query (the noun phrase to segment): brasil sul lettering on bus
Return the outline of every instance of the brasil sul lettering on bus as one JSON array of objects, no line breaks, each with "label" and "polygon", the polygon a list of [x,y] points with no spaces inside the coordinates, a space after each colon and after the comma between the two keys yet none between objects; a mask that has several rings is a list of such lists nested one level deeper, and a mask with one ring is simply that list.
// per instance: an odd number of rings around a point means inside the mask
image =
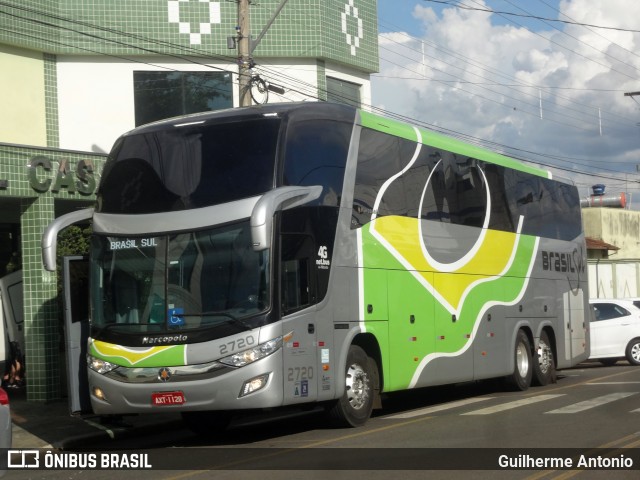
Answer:
[{"label": "brasil sul lettering on bus", "polygon": [[111,251],[116,250],[152,247],[157,246],[157,238],[142,238],[140,239],[132,239],[114,240],[110,240],[110,247]]}]

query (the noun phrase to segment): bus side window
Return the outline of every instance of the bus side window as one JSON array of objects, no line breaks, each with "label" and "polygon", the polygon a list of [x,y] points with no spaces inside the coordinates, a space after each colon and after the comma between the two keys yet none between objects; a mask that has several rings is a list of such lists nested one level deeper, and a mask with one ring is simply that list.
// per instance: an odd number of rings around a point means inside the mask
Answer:
[{"label": "bus side window", "polygon": [[300,234],[283,234],[281,246],[281,301],[283,314],[291,313],[311,305],[315,302],[315,282],[312,274],[311,263],[314,251],[312,237]]}]

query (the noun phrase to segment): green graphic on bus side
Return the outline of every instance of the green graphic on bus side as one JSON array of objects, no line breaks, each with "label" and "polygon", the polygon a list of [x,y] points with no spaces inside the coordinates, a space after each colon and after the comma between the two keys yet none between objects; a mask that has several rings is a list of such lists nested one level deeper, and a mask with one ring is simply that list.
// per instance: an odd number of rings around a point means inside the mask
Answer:
[{"label": "green graphic on bus side", "polygon": [[[454,139],[429,130],[419,129],[422,136],[422,143],[453,152],[457,154],[474,158],[544,178],[551,178],[551,172],[528,165],[488,150],[461,142]],[[378,116],[365,111],[359,111],[362,126],[412,141],[417,141],[414,126],[401,122]]]},{"label": "green graphic on bus side", "polygon": [[114,364],[126,367],[152,367],[179,366],[186,365],[185,358],[186,345],[175,345],[144,347],[125,347],[96,340],[89,339],[89,351],[91,355],[99,359],[107,361]]},{"label": "green graphic on bus side", "polygon": [[428,382],[429,372],[424,369],[434,358],[459,356],[470,347],[483,315],[490,306],[501,304],[508,305],[518,301],[524,293],[538,244],[538,238],[514,233],[485,230],[482,243],[467,262],[451,271],[436,262],[430,262],[422,250],[418,219],[404,217],[390,216],[378,218],[362,228],[361,242],[363,265],[363,308],[366,331],[374,334],[380,342],[385,372],[385,390],[389,391],[415,387],[422,372],[425,376],[420,380]]}]

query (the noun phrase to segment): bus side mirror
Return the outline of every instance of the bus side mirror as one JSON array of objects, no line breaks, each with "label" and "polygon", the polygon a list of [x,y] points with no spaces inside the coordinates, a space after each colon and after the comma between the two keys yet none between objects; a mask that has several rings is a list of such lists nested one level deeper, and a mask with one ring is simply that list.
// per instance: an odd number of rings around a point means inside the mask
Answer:
[{"label": "bus side mirror", "polygon": [[88,208],[69,213],[57,218],[47,226],[43,234],[41,242],[43,263],[45,269],[49,271],[56,271],[57,240],[57,236],[60,231],[69,226],[92,218],[94,212],[94,208]]},{"label": "bus side mirror", "polygon": [[253,247],[254,251],[262,251],[271,247],[271,243],[273,226],[273,218],[276,211],[285,210],[306,204],[318,198],[322,192],[322,186],[317,185],[304,187],[296,186],[279,187],[264,194],[257,202],[253,209],[250,222]]}]

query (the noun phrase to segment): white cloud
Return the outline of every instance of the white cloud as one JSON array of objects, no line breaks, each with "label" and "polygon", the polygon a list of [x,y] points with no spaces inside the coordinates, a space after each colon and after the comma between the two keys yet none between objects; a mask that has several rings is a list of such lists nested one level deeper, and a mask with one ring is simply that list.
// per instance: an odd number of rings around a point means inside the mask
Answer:
[{"label": "white cloud", "polygon": [[[387,33],[380,36],[381,73],[373,82],[373,98],[375,106],[444,128],[522,150],[564,157],[565,161],[539,160],[582,171],[594,168],[607,175],[625,171],[639,179],[635,165],[640,163],[640,107],[640,96],[635,99],[622,94],[631,91],[640,91],[640,33],[586,27],[571,24],[553,23],[561,32],[539,22],[535,33],[517,25],[494,25],[490,13],[446,8],[439,14],[424,3],[416,3],[412,15],[423,24],[423,38],[410,37],[402,32]],[[640,3],[626,0],[565,0],[560,3],[561,19],[625,29],[639,29]],[[577,178],[586,184],[597,183],[598,178]]]}]

